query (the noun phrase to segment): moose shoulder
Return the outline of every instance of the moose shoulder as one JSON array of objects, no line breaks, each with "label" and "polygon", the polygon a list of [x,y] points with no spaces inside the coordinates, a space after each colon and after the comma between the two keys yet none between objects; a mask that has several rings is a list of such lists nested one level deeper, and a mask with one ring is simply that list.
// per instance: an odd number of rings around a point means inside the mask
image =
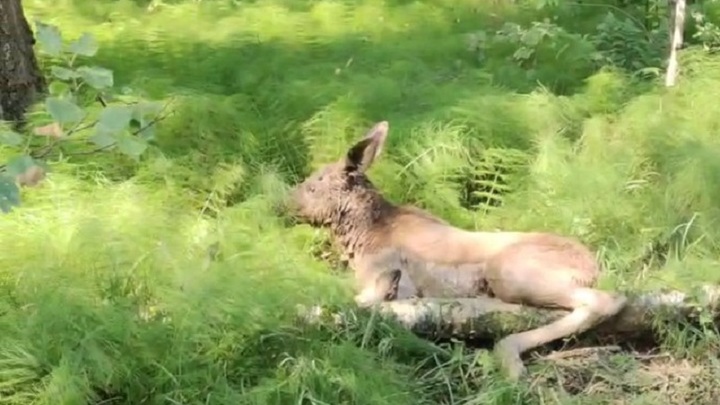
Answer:
[{"label": "moose shoulder", "polygon": [[345,255],[350,258],[350,266],[354,271],[358,293],[355,298],[358,305],[369,306],[382,301],[414,297],[461,298],[490,295],[509,303],[573,310],[565,317],[539,328],[507,336],[498,342],[495,349],[511,378],[517,378],[526,370],[520,357],[523,352],[554,340],[585,331],[619,312],[626,302],[626,297],[593,288],[601,271],[592,251],[574,239],[549,233],[535,232],[474,232],[457,228],[421,209],[409,206],[397,206],[386,200],[367,177],[366,172],[381,152],[389,130],[388,122],[378,123],[340,159],[319,169],[292,190],[287,209],[298,221],[328,228]]}]

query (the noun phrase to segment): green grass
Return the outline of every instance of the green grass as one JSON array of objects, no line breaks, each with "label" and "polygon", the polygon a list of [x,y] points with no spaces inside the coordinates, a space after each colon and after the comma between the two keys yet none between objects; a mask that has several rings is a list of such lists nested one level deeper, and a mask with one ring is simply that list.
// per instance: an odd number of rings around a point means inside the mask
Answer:
[{"label": "green grass", "polygon": [[[300,326],[296,321],[297,305],[351,306],[351,284],[317,256],[325,247],[326,234],[303,226],[287,229],[271,210],[273,203],[287,187],[318,165],[336,158],[375,121],[390,120],[388,147],[370,175],[393,201],[415,203],[466,229],[550,230],[575,235],[598,250],[607,268],[602,287],[635,290],[665,287],[683,289],[718,280],[720,172],[720,106],[712,89],[720,85],[718,59],[692,48],[684,53],[685,74],[678,89],[667,90],[615,68],[595,68],[580,34],[593,32],[605,10],[556,11],[559,24],[573,34],[563,39],[572,53],[542,48],[530,73],[508,58],[517,48],[502,42],[489,44],[482,62],[468,44],[468,33],[498,29],[507,21],[525,26],[550,14],[529,4],[479,1],[353,1],[169,2],[150,11],[140,1],[24,0],[27,16],[58,25],[68,38],[89,30],[100,40],[100,52],[92,62],[114,70],[117,87],[127,86],[158,99],[175,99],[172,116],[159,124],[157,144],[139,164],[111,154],[52,162],[53,171],[41,188],[23,190],[24,206],[0,220],[0,308],[0,404],[500,404],[711,403],[718,393],[717,337],[713,331],[669,331],[661,343],[669,358],[610,354],[588,361],[532,361],[533,384],[514,387],[499,377],[487,351],[425,342],[395,327],[363,318],[343,329]],[[491,179],[500,174],[508,184],[500,206],[486,206],[472,192],[500,186]]]}]

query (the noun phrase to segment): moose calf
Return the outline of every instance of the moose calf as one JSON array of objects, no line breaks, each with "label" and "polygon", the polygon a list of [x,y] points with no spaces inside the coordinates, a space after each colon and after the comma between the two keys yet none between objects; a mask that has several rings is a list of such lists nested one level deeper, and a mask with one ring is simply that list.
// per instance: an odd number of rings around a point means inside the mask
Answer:
[{"label": "moose calf", "polygon": [[541,327],[507,336],[495,344],[495,351],[510,378],[517,379],[526,371],[520,356],[523,352],[561,338],[587,330],[619,312],[627,301],[625,296],[612,294],[593,288],[601,270],[592,252],[578,241],[554,234],[535,232],[473,232],[457,228],[415,207],[394,205],[383,197],[365,174],[379,154],[388,134],[388,121],[378,123],[340,159],[319,169],[292,190],[286,205],[287,212],[298,221],[329,229],[354,272],[358,290],[354,300],[361,306],[369,306],[383,301],[415,297],[454,298],[470,298],[485,294],[509,303],[572,310],[568,315]]}]

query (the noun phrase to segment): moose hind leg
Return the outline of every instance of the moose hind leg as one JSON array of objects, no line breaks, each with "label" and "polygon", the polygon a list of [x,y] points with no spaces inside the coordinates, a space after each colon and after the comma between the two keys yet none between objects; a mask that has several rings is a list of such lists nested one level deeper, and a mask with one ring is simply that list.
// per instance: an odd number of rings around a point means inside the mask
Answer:
[{"label": "moose hind leg", "polygon": [[590,288],[572,288],[553,302],[556,306],[574,309],[571,313],[546,325],[527,331],[509,335],[499,341],[495,346],[495,351],[501,362],[503,368],[510,379],[517,380],[526,370],[521,358],[522,353],[558,339],[586,331],[620,312],[628,299],[624,296]]}]

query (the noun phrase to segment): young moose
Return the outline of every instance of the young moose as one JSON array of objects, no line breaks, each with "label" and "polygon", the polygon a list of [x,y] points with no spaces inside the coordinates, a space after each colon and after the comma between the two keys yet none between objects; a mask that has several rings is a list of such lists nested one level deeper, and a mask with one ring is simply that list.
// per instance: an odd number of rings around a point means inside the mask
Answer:
[{"label": "young moose", "polygon": [[369,306],[383,301],[413,297],[468,298],[486,294],[510,303],[573,310],[567,316],[539,328],[507,336],[496,344],[495,350],[510,378],[517,379],[525,372],[520,355],[525,351],[564,337],[587,330],[619,312],[627,298],[592,288],[601,270],[592,252],[577,241],[553,234],[534,232],[472,232],[456,228],[418,208],[394,205],[385,199],[366,176],[366,172],[381,152],[389,127],[387,121],[378,123],[339,160],[319,169],[293,190],[287,208],[298,221],[329,228],[337,244],[350,260],[350,267],[354,270],[358,293],[355,298],[358,305]]}]

